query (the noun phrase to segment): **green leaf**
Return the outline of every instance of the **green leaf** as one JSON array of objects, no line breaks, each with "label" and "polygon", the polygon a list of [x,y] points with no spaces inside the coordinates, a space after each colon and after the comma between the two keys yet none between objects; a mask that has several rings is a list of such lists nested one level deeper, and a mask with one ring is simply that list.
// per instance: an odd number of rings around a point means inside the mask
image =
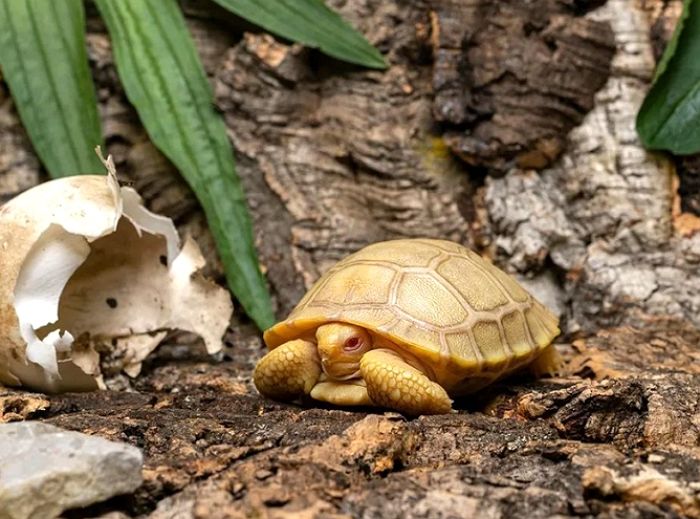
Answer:
[{"label": "green leaf", "polygon": [[355,30],[336,13],[328,8],[321,0],[215,0],[218,4],[268,31],[310,47],[316,48],[333,57],[349,62],[372,68],[384,69],[387,65],[379,51],[368,42],[360,33]]},{"label": "green leaf", "polygon": [[637,117],[637,130],[644,146],[651,149],[664,149],[680,155],[700,152],[700,0],[685,0],[683,14],[658,66],[654,84],[645,99]]},{"label": "green leaf", "polygon": [[179,169],[196,194],[204,210],[224,265],[229,286],[252,319],[262,330],[273,324],[274,318],[265,282],[259,268],[253,240],[252,224],[247,209],[245,197],[235,169],[232,151],[223,121],[214,108],[211,90],[183,17],[175,0],[95,0],[112,38],[116,66],[127,95],[137,110],[153,142]]},{"label": "green leaf", "polygon": [[0,66],[33,145],[46,168],[53,177],[104,172],[104,168],[94,152],[95,147],[103,144],[94,88],[88,66],[85,42],[85,18],[82,0],[47,1],[43,0],[0,0]]}]

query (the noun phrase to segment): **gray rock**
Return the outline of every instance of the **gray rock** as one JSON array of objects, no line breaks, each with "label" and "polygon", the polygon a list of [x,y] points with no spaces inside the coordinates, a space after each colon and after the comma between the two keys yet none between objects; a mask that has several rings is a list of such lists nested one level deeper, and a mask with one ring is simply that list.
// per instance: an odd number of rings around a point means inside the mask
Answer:
[{"label": "gray rock", "polygon": [[544,272],[532,278],[527,278],[516,275],[516,278],[524,288],[532,294],[556,315],[560,317],[564,315],[566,308],[565,299],[566,295],[563,288],[557,280],[552,271],[545,271]]},{"label": "gray rock", "polygon": [[56,517],[67,509],[82,507],[122,494],[134,491],[142,482],[141,470],[143,459],[140,450],[134,447],[36,422],[20,422],[0,426],[0,519],[48,519]]}]

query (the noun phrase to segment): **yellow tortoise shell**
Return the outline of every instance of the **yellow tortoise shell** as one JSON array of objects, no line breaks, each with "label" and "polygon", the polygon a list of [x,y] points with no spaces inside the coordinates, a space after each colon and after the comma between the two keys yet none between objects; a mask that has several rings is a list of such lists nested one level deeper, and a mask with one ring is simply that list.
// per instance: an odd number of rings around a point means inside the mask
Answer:
[{"label": "yellow tortoise shell", "polygon": [[452,394],[463,394],[479,388],[533,361],[559,332],[557,318],[511,277],[469,249],[449,241],[421,239],[403,239],[372,244],[340,261],[318,280],[287,318],[266,331],[263,338],[270,349],[297,338],[312,338],[317,327],[327,322],[346,322],[364,327],[372,333],[379,344],[385,343],[417,357],[432,372],[433,378]]}]

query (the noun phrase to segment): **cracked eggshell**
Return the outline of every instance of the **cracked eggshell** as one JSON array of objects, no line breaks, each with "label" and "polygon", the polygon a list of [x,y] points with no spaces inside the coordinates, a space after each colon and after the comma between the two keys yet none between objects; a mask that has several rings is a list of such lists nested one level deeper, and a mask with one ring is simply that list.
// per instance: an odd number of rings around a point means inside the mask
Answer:
[{"label": "cracked eggshell", "polygon": [[132,375],[138,374],[142,361],[172,329],[191,331],[201,336],[210,354],[219,351],[232,313],[232,303],[228,292],[200,275],[204,260],[195,242],[189,238],[180,249],[177,232],[171,219],[147,211],[135,190],[118,186],[112,162],[107,160],[109,175],[67,177],[42,184],[16,197],[0,208],[0,384],[19,385],[46,392],[88,390],[103,387],[98,350],[119,349],[123,370]]}]

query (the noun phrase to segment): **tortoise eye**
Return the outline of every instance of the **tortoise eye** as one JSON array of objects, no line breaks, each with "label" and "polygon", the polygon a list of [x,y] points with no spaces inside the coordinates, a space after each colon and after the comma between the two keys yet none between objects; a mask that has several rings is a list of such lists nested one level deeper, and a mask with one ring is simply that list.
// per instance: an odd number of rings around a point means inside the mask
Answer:
[{"label": "tortoise eye", "polygon": [[343,348],[346,352],[350,352],[354,351],[358,349],[362,346],[362,340],[358,337],[351,337],[346,340],[344,344]]}]

